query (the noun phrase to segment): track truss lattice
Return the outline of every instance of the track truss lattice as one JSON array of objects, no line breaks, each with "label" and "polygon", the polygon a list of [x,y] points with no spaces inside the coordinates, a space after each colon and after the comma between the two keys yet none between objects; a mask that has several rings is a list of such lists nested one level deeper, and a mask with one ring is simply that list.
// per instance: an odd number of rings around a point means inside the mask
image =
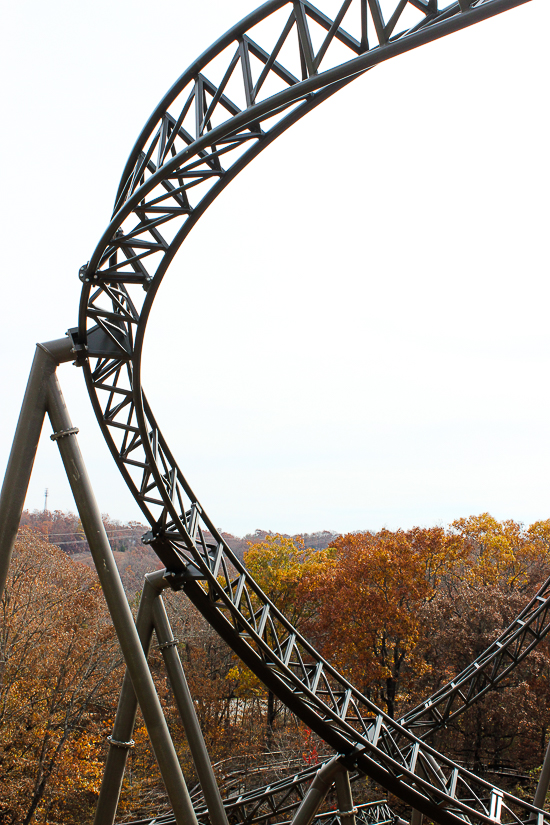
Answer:
[{"label": "track truss lattice", "polygon": [[156,292],[177,250],[216,197],[269,143],[335,92],[380,62],[516,6],[526,0],[461,0],[443,8],[438,0],[392,0],[390,13],[383,13],[379,0],[345,0],[332,18],[305,0],[270,0],[224,35],[181,76],[155,109],[133,148],[120,183],[112,219],[87,265],[81,268],[82,292],[76,347],[99,423],[120,471],[151,526],[150,543],[171,574],[175,588],[183,589],[210,623],[266,685],[345,760],[350,769],[363,771],[412,806],[440,823],[544,823],[544,814],[453,763],[426,743],[427,736],[471,704],[504,677],[547,632],[550,589],[548,582],[511,627],[466,671],[399,722],[389,718],[332,668],[269,600],[223,540],[179,468],[155,420],[141,385],[141,358],[146,324]]}]

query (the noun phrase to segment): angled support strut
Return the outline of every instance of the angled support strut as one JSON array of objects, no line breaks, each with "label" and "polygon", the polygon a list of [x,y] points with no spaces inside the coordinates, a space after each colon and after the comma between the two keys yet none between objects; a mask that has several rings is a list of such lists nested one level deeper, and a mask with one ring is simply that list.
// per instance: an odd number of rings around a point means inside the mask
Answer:
[{"label": "angled support strut", "polygon": [[10,561],[20,522],[47,406],[48,382],[59,364],[74,359],[70,338],[65,338],[37,345],[27,385],[0,495],[0,598],[3,592],[7,578]]},{"label": "angled support strut", "polygon": [[197,821],[181,769],[130,609],[77,441],[76,430],[72,425],[56,374],[57,365],[75,357],[70,339],[66,338],[43,344],[38,344],[20,414],[0,498],[0,596],[4,588],[42,427],[46,412],[50,419],[56,440],[119,642],[145,722],[151,742],[172,807],[177,825],[196,825]]},{"label": "angled support strut", "polygon": [[[228,825],[228,821],[189,689],[162,598],[162,591],[168,587],[167,570],[146,574],[136,621],[136,626],[144,652],[147,657],[155,631],[178,710],[203,792],[212,825]],[[109,738],[110,745],[93,825],[113,825],[125,770],[128,752],[131,745],[138,703],[128,671],[123,682],[112,734]]]}]

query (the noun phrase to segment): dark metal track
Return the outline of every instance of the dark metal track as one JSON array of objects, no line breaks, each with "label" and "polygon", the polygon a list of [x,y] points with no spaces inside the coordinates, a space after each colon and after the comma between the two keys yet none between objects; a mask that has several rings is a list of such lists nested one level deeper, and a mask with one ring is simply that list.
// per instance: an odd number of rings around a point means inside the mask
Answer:
[{"label": "dark metal track", "polygon": [[401,719],[400,723],[423,739],[445,725],[469,707],[508,675],[546,635],[550,629],[550,579],[548,579],[529,603],[509,627],[474,661],[452,680]]},{"label": "dark metal track", "polygon": [[[219,535],[172,456],[142,390],[140,370],[145,328],[157,289],[181,243],[218,194],[259,153],[290,126],[351,80],[384,60],[521,4],[524,0],[463,0],[441,9],[438,0],[393,0],[392,13],[384,17],[378,0],[346,0],[333,20],[306,0],[271,0],[224,35],[181,76],[156,108],[137,141],[122,176],[112,219],[88,264],[81,271],[82,287],[77,348],[97,417],[117,465],[151,526],[150,543],[173,576],[174,587],[183,589],[207,619],[265,684],[347,761],[348,767],[363,771],[418,810],[441,823],[544,822],[544,814],[461,768],[424,743],[425,735],[465,708],[508,673],[547,632],[548,591],[546,586],[509,630],[456,680],[398,723],[386,716],[333,669],[271,603]],[[402,32],[399,24],[405,13],[417,15],[416,23]],[[347,11],[356,10],[357,31],[345,27]],[[334,44],[339,43],[338,64],[331,63]],[[341,48],[347,50],[350,58],[342,63]],[[269,18],[271,27],[264,31],[260,25]]]},{"label": "dark metal track", "polygon": [[[469,707],[509,674],[550,630],[550,578],[514,621],[489,648],[451,681],[401,719],[400,723],[414,732],[417,737],[424,739],[444,727],[447,723]],[[282,813],[282,809],[292,811],[298,806],[319,765],[277,782],[240,795],[224,797],[231,823],[258,823],[266,821],[277,811],[278,821]],[[361,815],[361,821],[368,817],[367,825],[376,822],[380,825],[384,825],[391,814],[387,806],[377,807],[383,803],[373,803]],[[169,825],[172,821],[168,816],[165,825]],[[197,805],[198,815],[204,809]],[[324,825],[321,821],[316,821],[315,825]]]},{"label": "dark metal track", "polygon": [[[277,823],[277,825],[289,825],[293,815],[302,800],[318,770],[319,764],[296,775],[256,790],[228,797],[224,801],[224,805],[230,825],[239,825],[244,822],[249,825]],[[356,806],[356,825],[393,825],[395,816],[384,799]],[[149,819],[126,823],[128,825],[174,825],[175,821],[172,814],[156,815],[153,822]],[[337,811],[326,811],[315,818],[314,825],[340,825],[340,819]],[[199,825],[209,825],[210,821],[205,805],[200,803],[194,806]]]}]

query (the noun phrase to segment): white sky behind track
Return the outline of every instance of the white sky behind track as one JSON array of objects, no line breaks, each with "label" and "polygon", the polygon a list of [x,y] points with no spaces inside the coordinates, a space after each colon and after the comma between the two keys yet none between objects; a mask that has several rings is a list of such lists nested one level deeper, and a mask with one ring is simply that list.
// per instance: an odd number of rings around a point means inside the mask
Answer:
[{"label": "white sky behind track", "polygon": [[[549,117],[548,113],[550,2],[533,2],[382,64],[333,97],[276,141],[225,190],[191,234],[168,273],[152,313],[145,347],[144,386],[172,452],[216,524],[239,536],[258,527],[286,532],[391,528],[442,523],[482,511],[527,522],[550,517],[549,262]],[[234,23],[257,6],[256,0],[204,0],[192,2],[31,0],[3,5],[1,62],[2,246],[2,322],[0,326],[0,474],[5,466],[36,342],[59,337],[76,324],[80,286],[78,270],[89,258],[109,219],[116,187],[129,151],[152,108],[188,64]],[[66,364],[59,375],[102,511],[124,520],[142,517],[114,465],[95,420],[80,371]],[[49,487],[49,509],[75,509],[47,424],[27,497],[28,508],[43,508],[45,487]]]}]

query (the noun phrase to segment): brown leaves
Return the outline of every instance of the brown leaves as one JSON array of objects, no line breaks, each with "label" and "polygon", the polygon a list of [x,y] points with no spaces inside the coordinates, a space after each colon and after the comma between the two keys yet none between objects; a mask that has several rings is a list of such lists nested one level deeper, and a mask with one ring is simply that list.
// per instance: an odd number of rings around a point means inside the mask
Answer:
[{"label": "brown leaves", "polygon": [[329,548],[321,550],[306,548],[302,537],[291,538],[277,534],[273,535],[268,534],[263,541],[252,544],[244,555],[246,567],[265,593],[297,628],[305,618],[311,618],[315,613],[316,608],[312,601],[313,592],[316,592],[317,582],[325,576],[334,563],[334,552]]},{"label": "brown leaves", "polygon": [[15,823],[29,820],[48,811],[48,822],[67,821],[67,811],[78,797],[86,799],[98,789],[104,738],[98,720],[105,703],[113,701],[119,677],[117,673],[120,663],[117,646],[95,575],[87,568],[72,561],[60,550],[44,541],[31,531],[23,530],[17,542],[6,589],[1,603],[2,623],[0,642],[2,665],[0,689],[0,771],[7,780],[0,801],[2,818]]},{"label": "brown leaves", "polygon": [[317,582],[315,593],[319,606],[319,618],[311,630],[326,657],[368,695],[384,705],[390,714],[394,712],[405,673],[424,669],[423,662],[417,658],[412,662],[420,638],[422,609],[433,597],[438,580],[459,555],[456,541],[439,528],[424,530],[416,528],[410,532],[382,530],[378,533],[350,534],[337,539],[334,545],[335,555],[331,565]]},{"label": "brown leaves", "polygon": [[[530,527],[484,514],[455,521],[452,526],[343,535],[330,547],[320,551],[305,547],[301,538],[262,534],[246,553],[246,565],[264,591],[356,686],[394,715],[419,702],[471,661],[505,628],[549,573],[550,521],[540,521]],[[0,609],[0,820],[15,825],[27,821],[67,824],[85,819],[95,801],[120,682],[117,647],[95,573],[29,530],[21,533]],[[251,766],[268,782],[284,764],[296,767],[320,759],[322,746],[261,684],[180,594],[167,593],[165,598],[200,721],[219,774],[230,782],[257,782]],[[439,743],[450,755],[483,772],[489,764],[515,764],[526,772],[539,763],[550,723],[550,655],[544,642],[510,677],[464,715],[452,721]],[[152,815],[167,802],[144,726],[139,721],[121,801],[124,816]],[[152,671],[188,781],[194,784],[194,768],[158,651],[151,653]],[[118,556],[125,564],[133,552],[130,547]]]}]

